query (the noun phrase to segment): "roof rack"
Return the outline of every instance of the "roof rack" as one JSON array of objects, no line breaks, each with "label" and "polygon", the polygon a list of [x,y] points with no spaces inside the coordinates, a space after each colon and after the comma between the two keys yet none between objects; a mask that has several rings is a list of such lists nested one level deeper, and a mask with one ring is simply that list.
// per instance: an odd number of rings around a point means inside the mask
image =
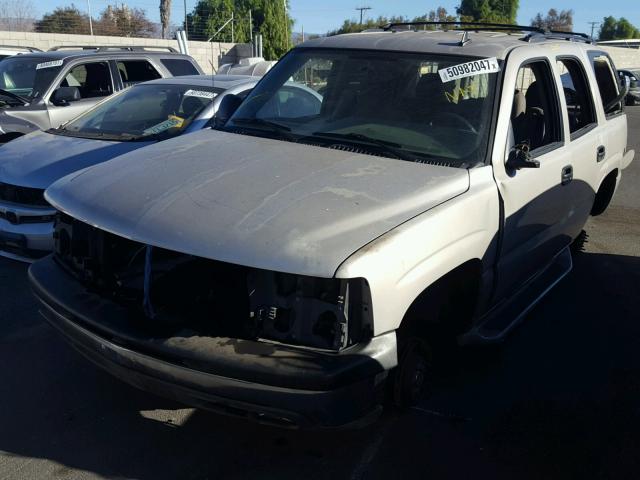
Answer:
[{"label": "roof rack", "polygon": [[556,30],[551,30],[541,34],[532,33],[523,39],[524,41],[531,42],[535,42],[553,39],[594,44],[595,42],[592,37],[584,33],[562,31]]},{"label": "roof rack", "polygon": [[0,43],[0,49],[5,49],[22,50],[26,50],[30,52],[42,52],[42,50],[38,49],[38,48],[25,46],[7,45],[1,45]]},{"label": "roof rack", "polygon": [[477,22],[468,22],[446,21],[440,22],[426,21],[422,22],[399,22],[389,23],[380,27],[386,31],[392,31],[396,30],[400,27],[425,26],[449,26],[462,27],[452,29],[459,30],[484,31],[509,31],[530,32],[542,34],[549,32],[539,27],[516,25],[495,23]]},{"label": "roof rack", "polygon": [[56,51],[69,49],[74,50],[94,50],[98,52],[113,50],[136,51],[145,51],[166,50],[172,53],[178,53],[175,48],[168,46],[138,46],[134,45],[130,46],[122,45],[62,45],[50,48],[48,51]]}]

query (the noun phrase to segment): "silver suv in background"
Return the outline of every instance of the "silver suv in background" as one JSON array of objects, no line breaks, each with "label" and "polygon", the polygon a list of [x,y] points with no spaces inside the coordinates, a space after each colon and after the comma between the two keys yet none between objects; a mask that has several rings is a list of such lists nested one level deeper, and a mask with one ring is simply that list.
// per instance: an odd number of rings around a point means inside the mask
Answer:
[{"label": "silver suv in background", "polygon": [[25,54],[5,59],[0,64],[0,144],[36,130],[55,128],[79,115],[109,95],[135,84],[160,78],[187,75],[201,74],[202,70],[191,57],[179,54],[169,47],[160,47],[168,51],[160,51],[155,47],[57,47],[47,52]]}]

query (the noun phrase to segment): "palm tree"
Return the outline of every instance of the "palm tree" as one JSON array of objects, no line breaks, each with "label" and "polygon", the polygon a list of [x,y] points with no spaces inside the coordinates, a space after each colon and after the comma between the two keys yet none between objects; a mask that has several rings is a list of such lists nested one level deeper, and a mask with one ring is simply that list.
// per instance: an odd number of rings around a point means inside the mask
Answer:
[{"label": "palm tree", "polygon": [[170,25],[170,20],[171,0],[160,0],[160,16],[162,28],[162,38],[166,38],[165,37]]}]

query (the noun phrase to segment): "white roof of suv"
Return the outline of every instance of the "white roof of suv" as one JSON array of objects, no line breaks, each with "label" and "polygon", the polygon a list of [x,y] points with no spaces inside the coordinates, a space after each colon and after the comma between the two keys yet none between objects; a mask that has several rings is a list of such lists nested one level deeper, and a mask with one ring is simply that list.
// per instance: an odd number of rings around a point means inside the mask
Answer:
[{"label": "white roof of suv", "polygon": [[546,33],[514,30],[504,31],[497,31],[471,30],[463,25],[450,30],[418,30],[376,29],[360,33],[346,34],[327,37],[322,37],[307,41],[300,47],[313,48],[359,49],[367,49],[438,54],[452,54],[469,56],[505,58],[509,51],[519,46],[539,44],[543,42],[560,42],[565,45],[569,43],[578,46],[590,45],[590,39],[582,34],[551,32]]}]

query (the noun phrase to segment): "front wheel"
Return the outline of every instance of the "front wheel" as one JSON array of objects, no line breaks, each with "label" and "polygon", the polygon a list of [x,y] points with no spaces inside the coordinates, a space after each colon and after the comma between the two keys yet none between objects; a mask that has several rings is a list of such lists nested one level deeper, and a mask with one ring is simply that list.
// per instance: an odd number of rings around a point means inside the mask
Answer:
[{"label": "front wheel", "polygon": [[431,363],[431,352],[429,347],[424,340],[417,338],[412,338],[407,340],[406,344],[401,346],[399,363],[391,378],[393,391],[393,403],[400,408],[407,408],[415,405],[424,394],[428,394],[431,390],[433,378],[433,373]]}]

